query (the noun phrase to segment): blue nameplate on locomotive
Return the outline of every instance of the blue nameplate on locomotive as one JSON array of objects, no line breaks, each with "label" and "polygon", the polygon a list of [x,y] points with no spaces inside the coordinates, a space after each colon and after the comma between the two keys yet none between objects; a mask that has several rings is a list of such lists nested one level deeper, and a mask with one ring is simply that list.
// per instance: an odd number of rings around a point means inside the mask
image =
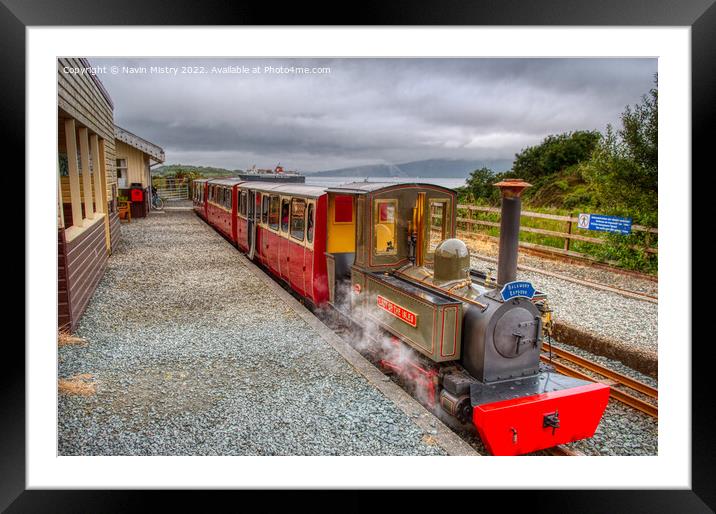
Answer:
[{"label": "blue nameplate on locomotive", "polygon": [[536,291],[531,282],[525,281],[513,281],[504,285],[500,293],[503,301],[507,301],[513,298],[521,297],[531,299],[535,296]]}]

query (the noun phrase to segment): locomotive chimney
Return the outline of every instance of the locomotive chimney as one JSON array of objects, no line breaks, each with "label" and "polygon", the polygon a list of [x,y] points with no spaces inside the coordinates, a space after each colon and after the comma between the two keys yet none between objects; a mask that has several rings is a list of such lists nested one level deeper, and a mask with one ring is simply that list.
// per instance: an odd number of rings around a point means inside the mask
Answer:
[{"label": "locomotive chimney", "polygon": [[506,179],[494,185],[500,188],[502,197],[501,204],[501,213],[497,283],[503,285],[516,279],[517,261],[519,237],[521,206],[521,195],[524,189],[532,185],[520,179]]}]

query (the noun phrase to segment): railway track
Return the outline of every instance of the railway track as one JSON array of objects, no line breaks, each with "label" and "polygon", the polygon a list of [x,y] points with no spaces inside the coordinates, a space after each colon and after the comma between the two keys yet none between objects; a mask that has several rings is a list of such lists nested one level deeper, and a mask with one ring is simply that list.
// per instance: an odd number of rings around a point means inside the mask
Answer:
[{"label": "railway track", "polygon": [[547,449],[546,452],[553,456],[584,456],[585,454],[576,450],[573,450],[564,445],[560,445],[555,447]]},{"label": "railway track", "polygon": [[[548,276],[598,290],[614,293],[630,298],[648,302],[658,304],[658,296],[649,294],[606,285],[596,282],[577,278],[566,275],[548,271],[522,264],[518,264],[517,269]],[[497,263],[497,259],[491,257],[473,253],[472,256],[477,259],[489,262]]]},{"label": "railway track", "polygon": [[[653,417],[658,418],[658,407],[654,402],[658,400],[658,389],[589,360],[566,350],[544,343],[543,348],[544,352],[541,356],[542,361],[549,363],[560,373],[578,378],[595,382],[601,382],[610,385],[610,396],[614,399]],[[639,397],[622,389],[627,388],[639,393],[647,398]],[[586,370],[594,374],[601,375],[602,380],[582,370]],[[554,360],[555,356],[560,360]]]}]

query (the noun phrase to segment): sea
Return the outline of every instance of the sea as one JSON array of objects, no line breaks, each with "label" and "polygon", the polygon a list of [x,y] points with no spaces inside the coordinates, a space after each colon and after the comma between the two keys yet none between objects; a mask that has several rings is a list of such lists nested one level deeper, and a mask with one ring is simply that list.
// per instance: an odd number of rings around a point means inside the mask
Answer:
[{"label": "sea", "polygon": [[307,173],[305,183],[308,185],[313,185],[327,187],[335,186],[355,182],[365,182],[363,181],[373,182],[410,183],[415,182],[433,184],[452,189],[463,186],[467,183],[465,178],[446,178],[424,177],[327,177],[323,176],[319,177],[313,177]]}]

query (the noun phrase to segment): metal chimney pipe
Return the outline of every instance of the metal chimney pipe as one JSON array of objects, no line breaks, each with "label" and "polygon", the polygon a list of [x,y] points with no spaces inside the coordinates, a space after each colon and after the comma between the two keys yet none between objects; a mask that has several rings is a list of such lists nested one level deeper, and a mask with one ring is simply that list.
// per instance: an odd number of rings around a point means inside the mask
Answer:
[{"label": "metal chimney pipe", "polygon": [[506,179],[494,185],[500,188],[502,197],[501,204],[501,214],[497,281],[500,286],[516,280],[517,262],[521,208],[521,195],[524,189],[532,185],[520,179]]}]

